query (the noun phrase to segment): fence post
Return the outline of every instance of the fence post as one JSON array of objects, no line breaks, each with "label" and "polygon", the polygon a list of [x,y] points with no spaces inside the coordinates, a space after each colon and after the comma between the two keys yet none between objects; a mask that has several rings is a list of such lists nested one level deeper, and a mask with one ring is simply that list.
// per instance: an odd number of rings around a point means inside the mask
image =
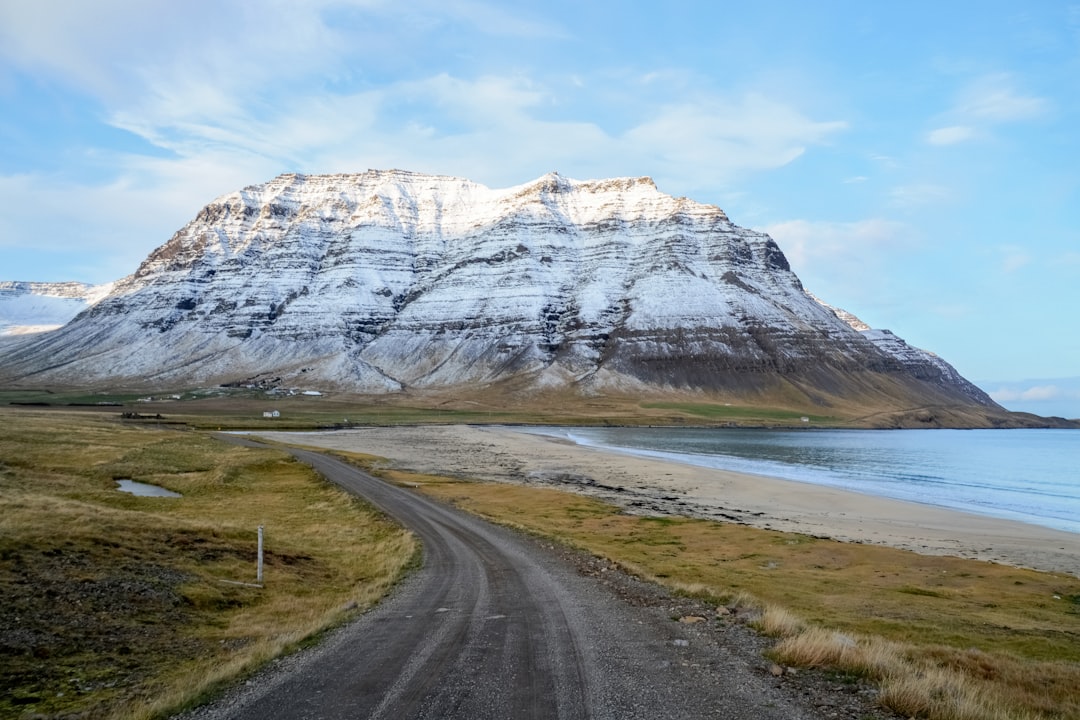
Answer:
[{"label": "fence post", "polygon": [[264,529],[261,524],[258,528],[258,542],[257,565],[257,582],[260,586],[263,582],[263,533]]}]

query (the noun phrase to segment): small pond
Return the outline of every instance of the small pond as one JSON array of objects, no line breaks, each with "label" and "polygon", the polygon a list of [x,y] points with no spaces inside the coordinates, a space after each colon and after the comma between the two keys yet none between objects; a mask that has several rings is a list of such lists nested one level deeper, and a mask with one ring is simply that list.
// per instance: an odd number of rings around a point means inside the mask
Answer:
[{"label": "small pond", "polygon": [[119,491],[130,493],[137,496],[152,497],[162,497],[177,498],[182,495],[159,486],[135,481],[128,479],[120,479],[115,481],[117,482]]}]

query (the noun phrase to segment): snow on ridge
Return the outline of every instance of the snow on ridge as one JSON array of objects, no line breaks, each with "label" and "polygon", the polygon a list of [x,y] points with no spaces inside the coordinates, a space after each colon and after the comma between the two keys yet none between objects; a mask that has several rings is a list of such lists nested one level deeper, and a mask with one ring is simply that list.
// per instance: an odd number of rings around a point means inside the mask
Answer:
[{"label": "snow on ridge", "polygon": [[115,282],[96,285],[72,281],[66,282],[44,282],[0,281],[0,336],[37,334],[54,330],[62,326],[84,310],[96,304],[109,295],[115,287]]},{"label": "snow on ridge", "polygon": [[909,367],[929,366],[935,368],[947,382],[969,389],[969,395],[983,404],[991,404],[991,398],[964,377],[950,364],[935,353],[911,345],[890,330],[873,328],[852,313],[830,305],[809,291],[805,291],[807,295],[816,302],[832,312],[888,356]]},{"label": "snow on ridge", "polygon": [[[150,254],[134,274],[114,284],[87,315],[27,347],[18,359],[27,372],[41,372],[87,377],[234,379],[266,372],[385,392],[408,387],[488,382],[515,374],[535,374],[538,384],[589,380],[593,385],[647,383],[708,386],[719,367],[735,372],[796,372],[800,367],[896,368],[882,359],[902,346],[854,332],[847,317],[807,294],[770,236],[734,225],[719,207],[665,194],[647,176],[577,181],[553,172],[511,188],[493,189],[466,179],[396,170],[369,172],[331,175],[286,174],[213,200],[173,237]],[[925,365],[925,359],[912,349],[908,363]]]}]

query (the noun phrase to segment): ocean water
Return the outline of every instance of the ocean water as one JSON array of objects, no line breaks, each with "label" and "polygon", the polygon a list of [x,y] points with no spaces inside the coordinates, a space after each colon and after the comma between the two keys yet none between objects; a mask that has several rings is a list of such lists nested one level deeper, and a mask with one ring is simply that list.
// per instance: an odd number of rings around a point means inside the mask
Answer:
[{"label": "ocean water", "polygon": [[551,428],[534,429],[539,433],[566,438],[583,445],[692,464],[837,487],[863,493],[935,505],[1080,533],[1080,430],[804,430],[632,428]]}]

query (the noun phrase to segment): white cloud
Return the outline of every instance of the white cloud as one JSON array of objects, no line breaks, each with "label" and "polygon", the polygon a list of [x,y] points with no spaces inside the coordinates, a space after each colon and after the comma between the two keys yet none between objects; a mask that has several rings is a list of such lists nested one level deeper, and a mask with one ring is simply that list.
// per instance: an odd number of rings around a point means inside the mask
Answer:
[{"label": "white cloud", "polygon": [[[342,39],[322,22],[320,14],[329,0],[304,3],[270,0],[263,2],[218,3],[211,0],[189,0],[181,4],[165,0],[99,0],[92,3],[40,0],[33,3],[0,3],[0,56],[30,72],[42,71],[106,102],[127,102],[147,91],[146,77],[174,79],[181,70],[214,85],[241,93],[247,86],[273,78],[292,78],[333,61],[343,50]],[[282,52],[282,48],[304,48],[303,52]]]},{"label": "white cloud", "polygon": [[937,146],[949,146],[969,141],[988,134],[992,128],[1004,124],[1035,120],[1047,114],[1051,108],[1050,102],[1043,98],[1023,93],[1017,89],[1017,80],[1011,74],[999,73],[980,77],[972,81],[960,91],[952,107],[937,118],[944,124],[929,131],[925,137],[926,143]]},{"label": "white cloud", "polygon": [[775,239],[791,263],[792,268],[810,290],[828,302],[855,313],[871,324],[889,315],[880,308],[895,305],[892,267],[905,256],[918,252],[922,244],[913,228],[903,223],[881,218],[873,218],[852,222],[832,222],[797,220],[776,223],[760,228]]},{"label": "white cloud", "polygon": [[961,116],[994,123],[1023,121],[1041,117],[1049,111],[1050,105],[1046,99],[1030,95],[1025,95],[1016,89],[1016,80],[1010,74],[995,74],[979,78],[962,92],[954,112]]},{"label": "white cloud", "polygon": [[809,146],[826,142],[830,137],[848,127],[844,121],[814,121],[784,103],[756,94],[748,94],[737,99],[714,96],[662,107],[657,115],[629,130],[621,139],[619,151],[654,158],[650,163],[669,175],[693,178],[694,182],[728,180],[739,172],[768,169],[786,165],[802,155]]},{"label": "white cloud", "polygon": [[976,134],[974,129],[968,126],[960,125],[944,127],[933,130],[928,134],[926,139],[929,144],[943,146],[951,145],[967,141],[973,138]]},{"label": "white cloud", "polygon": [[425,14],[444,12],[452,16],[465,21],[479,31],[487,34],[528,38],[533,37],[562,38],[567,34],[560,28],[548,22],[509,12],[503,7],[497,4],[470,0],[441,0],[437,3],[423,2]]},{"label": "white cloud", "polygon": [[[937,126],[926,133],[923,140],[930,145],[940,147],[952,146],[991,136],[997,127],[1007,124],[1036,120],[1048,114],[1052,108],[1050,102],[1043,98],[1024,93],[1017,89],[1017,80],[1011,74],[999,73],[979,77],[960,90],[951,108],[934,119]],[[921,200],[912,204],[922,204]]]},{"label": "white cloud", "polygon": [[900,167],[900,164],[895,157],[879,154],[873,154],[869,159],[884,168],[890,170],[896,169]]},{"label": "white cloud", "polygon": [[1042,415],[1053,415],[1080,419],[1080,377],[1017,381],[985,382],[980,384],[995,401],[1012,410],[1030,412]]},{"label": "white cloud", "polygon": [[1003,246],[997,249],[1002,256],[1001,267],[1002,271],[1008,274],[1013,273],[1030,264],[1032,258],[1029,252],[1024,248],[1017,246]]},{"label": "white cloud", "polygon": [[[826,143],[848,126],[841,120],[815,120],[784,101],[754,93],[732,95],[710,88],[707,80],[686,75],[677,83],[655,81],[644,98],[639,74],[603,75],[604,97],[623,109],[616,127],[603,127],[590,113],[561,102],[555,87],[565,86],[566,70],[558,69],[554,87],[543,76],[510,69],[487,75],[448,71],[415,75],[385,69],[448,25],[509,37],[560,37],[560,28],[475,0],[446,3],[398,4],[373,0],[329,0],[216,3],[211,0],[103,0],[93,3],[40,2],[0,4],[0,60],[34,76],[72,86],[100,106],[105,123],[140,137],[157,149],[151,154],[104,153],[111,175],[99,179],[22,175],[0,176],[0,185],[19,208],[0,219],[4,242],[26,248],[36,243],[100,245],[119,257],[140,259],[220,193],[265,180],[283,171],[336,172],[392,167],[465,176],[491,186],[517,185],[554,169],[576,178],[652,174],[666,192],[687,194],[790,163],[816,145]],[[346,22],[330,25],[326,13],[352,13]],[[598,78],[579,75],[573,86],[591,85]],[[390,79],[366,80],[372,66]]]},{"label": "white cloud", "polygon": [[999,388],[989,393],[994,400],[1000,403],[1014,402],[1045,401],[1060,399],[1066,396],[1065,392],[1055,385],[1040,385],[1021,389],[1009,388]]},{"label": "white cloud", "polygon": [[777,241],[794,267],[828,266],[835,268],[847,266],[853,269],[874,261],[882,252],[910,245],[911,231],[904,224],[884,219],[869,219],[855,222],[819,222],[803,220],[786,221],[769,225],[761,229]]},{"label": "white cloud", "polygon": [[605,82],[605,91],[627,107],[618,129],[603,129],[586,116],[558,117],[559,99],[540,79],[512,71],[478,77],[449,71],[416,78],[394,71],[389,82],[355,82],[371,66],[379,68],[410,56],[410,49],[445,41],[449,25],[501,37],[564,37],[564,30],[527,13],[476,0],[398,4],[375,0],[330,0],[217,3],[207,0],[104,0],[93,3],[0,3],[0,54],[21,67],[58,77],[101,100],[108,122],[188,161],[206,153],[234,152],[276,162],[283,169],[319,170],[353,161],[355,169],[386,163],[466,174],[489,168],[476,179],[488,183],[519,182],[554,165],[589,174],[650,174],[679,178],[684,189],[786,164],[846,127],[842,121],[816,121],[786,103],[757,94],[729,97],[681,82],[676,90],[661,82],[648,99],[640,97],[639,76]]},{"label": "white cloud", "polygon": [[[167,80],[147,77],[147,92],[134,103],[121,103],[109,116],[113,125],[138,135],[166,152],[163,156],[124,154],[108,157],[115,173],[105,182],[85,184],[42,176],[0,177],[6,196],[20,207],[0,221],[3,236],[23,248],[41,242],[38,231],[56,248],[68,242],[98,246],[127,264],[118,275],[132,271],[140,260],[217,195],[287,172],[347,172],[389,167],[464,176],[495,187],[519,184],[554,169],[576,178],[652,174],[666,192],[691,195],[698,187],[783,165],[844,127],[842,122],[817,122],[776,101],[754,95],[735,100],[704,95],[695,102],[665,107],[622,134],[614,134],[589,121],[551,116],[552,91],[526,76],[491,76],[468,79],[442,74],[347,94],[309,93],[297,86],[288,106],[268,109],[176,70]],[[75,226],[79,237],[65,238]]]},{"label": "white cloud", "polygon": [[973,308],[970,304],[962,303],[935,303],[928,308],[936,316],[956,321],[971,317]]},{"label": "white cloud", "polygon": [[94,265],[77,276],[58,278],[100,282],[114,280],[134,271],[150,250],[168,240],[173,233],[194,217],[198,209],[217,196],[252,183],[252,178],[269,178],[277,171],[263,159],[241,153],[220,151],[177,160],[128,155],[116,157],[117,175],[102,184],[84,184],[61,178],[39,175],[0,176],[0,195],[6,200],[6,209],[0,216],[0,247],[44,250],[56,257],[78,255],[93,247]]},{"label": "white cloud", "polygon": [[933,204],[946,202],[952,199],[953,195],[951,189],[938,185],[926,183],[900,186],[893,189],[889,194],[891,204],[896,207],[906,209],[911,209]]}]

